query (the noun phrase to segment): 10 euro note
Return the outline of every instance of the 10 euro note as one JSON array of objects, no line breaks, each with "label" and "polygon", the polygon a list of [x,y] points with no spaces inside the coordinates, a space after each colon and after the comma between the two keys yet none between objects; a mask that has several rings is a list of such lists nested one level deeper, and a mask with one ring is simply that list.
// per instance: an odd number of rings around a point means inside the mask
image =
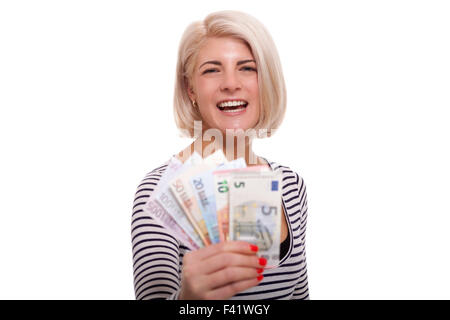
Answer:
[{"label": "10 euro note", "polygon": [[[246,167],[245,161],[242,159],[231,169],[226,170],[222,167],[218,170],[213,171],[215,200],[217,217],[219,233],[221,241],[225,241],[229,239],[229,180],[233,172],[253,172],[270,171],[267,167],[261,166],[254,166]],[[234,161],[238,161],[240,158]]]},{"label": "10 euro note", "polygon": [[240,173],[236,172],[232,173],[229,180],[229,240],[242,240],[258,245],[260,256],[267,258],[267,267],[276,267],[279,263],[280,247],[281,211],[281,174],[278,172],[271,171],[267,172]]},{"label": "10 euro note", "polygon": [[215,169],[204,171],[190,178],[190,181],[198,204],[207,227],[211,242],[213,243],[217,243],[225,240],[219,229],[219,219],[216,207],[216,194],[215,192],[213,172],[216,169],[224,169],[242,168],[246,166],[244,158],[240,158],[235,160],[218,165]]}]

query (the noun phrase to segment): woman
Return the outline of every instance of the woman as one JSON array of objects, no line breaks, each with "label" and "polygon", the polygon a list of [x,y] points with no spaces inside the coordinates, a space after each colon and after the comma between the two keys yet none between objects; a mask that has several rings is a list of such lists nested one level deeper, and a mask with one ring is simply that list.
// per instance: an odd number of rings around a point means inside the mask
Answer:
[{"label": "woman", "polygon": [[[185,134],[196,139],[193,143],[175,156],[183,162],[195,151],[204,157],[213,150],[222,149],[229,161],[243,156],[248,166],[263,165],[282,172],[282,191],[283,215],[281,227],[280,265],[273,269],[264,269],[265,261],[257,256],[257,247],[242,241],[228,241],[192,251],[173,237],[169,232],[141,210],[156,188],[169,160],[148,174],[138,187],[133,207],[132,226],[132,237],[134,268],[135,299],[309,299],[309,293],[306,268],[305,237],[307,206],[305,186],[302,178],[289,168],[255,155],[251,147],[251,141],[255,134],[259,137],[268,136],[280,125],[285,113],[286,95],[284,80],[276,48],[269,34],[261,23],[249,15],[235,11],[222,11],[208,15],[204,21],[191,24],[186,30],[181,40],[178,57],[174,106],[176,124]],[[246,137],[242,150],[237,142],[240,133],[230,137],[230,132],[240,132],[254,132]],[[195,135],[195,121],[201,125],[200,134]],[[210,130],[215,130],[214,140],[205,137]]]}]

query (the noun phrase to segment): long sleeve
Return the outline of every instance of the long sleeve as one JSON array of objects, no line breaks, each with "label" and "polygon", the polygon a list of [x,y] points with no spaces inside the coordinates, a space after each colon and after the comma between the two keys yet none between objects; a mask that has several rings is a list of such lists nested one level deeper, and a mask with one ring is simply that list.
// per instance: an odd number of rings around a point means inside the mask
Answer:
[{"label": "long sleeve", "polygon": [[301,247],[303,259],[302,265],[300,270],[301,274],[295,287],[292,299],[298,299],[309,300],[309,291],[307,271],[306,254],[305,246],[306,230],[308,210],[308,203],[307,198],[306,187],[303,179],[296,172],[298,189],[300,201],[300,231]]},{"label": "long sleeve", "polygon": [[174,237],[162,226],[143,211],[143,207],[151,196],[157,185],[165,169],[165,165],[154,170],[146,176],[138,187],[136,192],[134,201],[131,228],[135,298],[138,300],[161,299],[177,299],[179,294],[181,274],[181,262],[186,248],[180,245],[179,241]]}]

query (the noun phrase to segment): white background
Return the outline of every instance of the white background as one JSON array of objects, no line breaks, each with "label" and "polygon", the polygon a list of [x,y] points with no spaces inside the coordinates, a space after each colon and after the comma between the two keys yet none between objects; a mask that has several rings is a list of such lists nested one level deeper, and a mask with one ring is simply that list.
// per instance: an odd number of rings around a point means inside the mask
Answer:
[{"label": "white background", "polygon": [[172,106],[177,47],[182,33],[190,22],[203,19],[210,12],[225,9],[241,10],[254,16],[269,28],[279,51],[287,84],[288,106],[285,121],[274,137],[255,142],[255,153],[295,169],[307,183],[309,210],[306,246],[311,299],[450,299],[450,236],[449,171],[450,103],[450,5],[445,1],[210,1],[1,1],[0,6],[0,117],[1,161],[0,170],[0,299],[134,299],[130,229],[132,205],[136,188],[143,176],[191,142],[179,136],[174,125]]}]

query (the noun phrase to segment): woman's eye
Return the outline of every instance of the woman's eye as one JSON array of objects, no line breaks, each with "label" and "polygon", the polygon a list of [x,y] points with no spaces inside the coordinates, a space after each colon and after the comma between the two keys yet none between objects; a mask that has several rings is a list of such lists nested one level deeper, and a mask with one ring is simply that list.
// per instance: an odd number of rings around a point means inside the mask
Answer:
[{"label": "woman's eye", "polygon": [[[210,73],[219,72],[219,70],[217,69],[208,69],[204,71],[203,72],[202,74]],[[242,68],[241,69],[241,70],[248,71],[256,71],[256,69],[252,67],[244,67]]]},{"label": "woman's eye", "polygon": [[203,74],[213,72],[218,70],[216,69],[208,69],[204,71]]}]

